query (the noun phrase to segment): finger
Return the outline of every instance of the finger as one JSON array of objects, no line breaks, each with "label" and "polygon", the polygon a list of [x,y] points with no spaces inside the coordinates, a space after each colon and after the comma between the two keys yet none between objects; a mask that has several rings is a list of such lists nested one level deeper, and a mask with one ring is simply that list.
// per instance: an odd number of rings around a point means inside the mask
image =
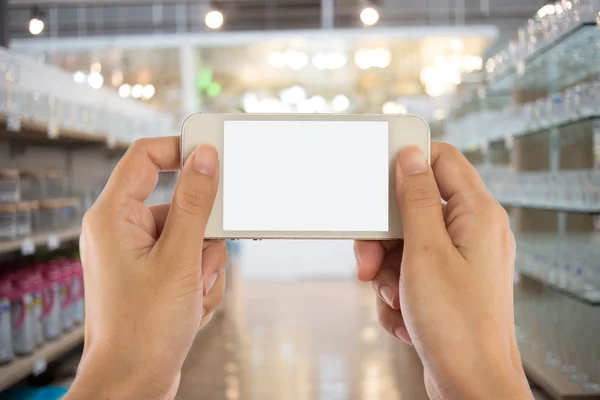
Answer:
[{"label": "finger", "polygon": [[386,331],[393,336],[401,340],[407,344],[412,345],[412,340],[409,335],[405,325],[401,311],[392,309],[383,301],[377,297],[377,310],[379,322]]},{"label": "finger", "polygon": [[482,180],[475,169],[462,153],[455,147],[447,143],[435,142],[431,142],[431,165],[441,196],[444,200],[448,201],[455,196],[468,197],[491,197]]},{"label": "finger", "polygon": [[214,285],[211,289],[205,296],[203,300],[203,315],[201,320],[199,324],[199,330],[205,327],[212,319],[214,315],[216,309],[222,302],[224,298],[225,291],[226,285],[226,271],[222,269],[222,271]]},{"label": "finger", "polygon": [[219,166],[218,153],[214,147],[206,145],[200,145],[188,159],[178,180],[173,199],[162,233],[154,249],[159,252],[163,252],[176,253],[178,258],[185,260],[188,265],[196,265],[201,259],[202,245],[208,220],[211,213],[218,188],[219,176]]},{"label": "finger", "polygon": [[383,247],[379,241],[355,241],[354,248],[357,265],[357,276],[360,281],[367,282],[372,280],[378,272],[383,261],[385,254]]},{"label": "finger", "polygon": [[116,198],[128,197],[142,202],[146,200],[154,189],[158,181],[158,172],[179,170],[180,162],[179,137],[173,136],[172,137],[146,138],[135,141],[131,146],[115,168],[101,196],[103,197]]},{"label": "finger", "polygon": [[221,275],[226,263],[228,255],[226,245],[224,241],[220,241],[216,242],[205,242],[208,243],[202,255],[202,271],[204,278],[204,293],[209,293],[220,275]]},{"label": "finger", "polygon": [[372,283],[373,288],[378,295],[380,299],[384,301],[389,307],[395,310],[400,310],[399,295],[399,290],[400,270],[387,267],[382,267]]},{"label": "finger", "polygon": [[435,180],[433,172],[427,161],[424,153],[418,148],[413,145],[403,150],[398,158],[396,165],[396,197],[403,225],[405,248],[407,254],[414,251],[420,251],[431,246],[432,243],[443,246],[450,242],[442,212],[440,193]]},{"label": "finger", "polygon": [[365,282],[371,281],[379,271],[383,262],[384,258],[387,253],[392,252],[403,245],[402,241],[355,241],[354,248],[357,264],[357,275],[359,280]]}]

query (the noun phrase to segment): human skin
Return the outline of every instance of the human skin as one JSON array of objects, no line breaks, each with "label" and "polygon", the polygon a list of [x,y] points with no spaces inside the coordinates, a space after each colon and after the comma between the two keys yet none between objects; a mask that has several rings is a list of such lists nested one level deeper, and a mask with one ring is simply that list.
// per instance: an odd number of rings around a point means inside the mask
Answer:
[{"label": "human skin", "polygon": [[209,146],[201,146],[189,157],[178,180],[172,204],[149,207],[142,204],[157,184],[159,171],[178,170],[180,164],[179,137],[137,140],[118,164],[101,196],[84,217],[80,242],[86,298],[85,345],[78,373],[66,399],[173,399],[179,386],[181,368],[198,330],[207,324],[224,295],[226,251],[225,243],[205,241],[203,237],[218,187],[219,165],[217,150]]},{"label": "human skin", "polygon": [[[381,325],[391,334],[404,342],[414,346],[423,363],[426,388],[431,399],[532,399],[522,366],[514,329],[513,288],[515,253],[515,240],[510,228],[507,213],[492,197],[472,166],[456,148],[443,143],[431,143],[431,166],[417,147],[409,147],[402,152],[396,164],[396,197],[404,229],[404,241],[363,241],[355,243],[359,280],[371,282],[376,293],[377,309]],[[443,207],[440,198],[448,202]]]}]

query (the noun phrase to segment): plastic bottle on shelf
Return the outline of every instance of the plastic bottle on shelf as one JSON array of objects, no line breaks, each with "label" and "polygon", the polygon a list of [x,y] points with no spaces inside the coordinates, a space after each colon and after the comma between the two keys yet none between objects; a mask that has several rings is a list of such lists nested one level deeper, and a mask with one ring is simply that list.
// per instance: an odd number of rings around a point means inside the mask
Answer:
[{"label": "plastic bottle on shelf", "polygon": [[44,336],[46,340],[51,340],[60,336],[63,330],[61,315],[61,304],[60,300],[61,280],[61,276],[60,272],[55,266],[47,265],[43,270],[45,284],[44,285],[44,301],[43,318],[42,316]]},{"label": "plastic bottle on shelf", "polygon": [[59,267],[59,271],[61,275],[60,284],[60,294],[61,316],[62,323],[63,327],[63,331],[69,332],[73,327],[73,319],[71,303],[72,299],[71,293],[72,287],[71,276],[68,264],[63,264]]},{"label": "plastic bottle on shelf", "polygon": [[35,317],[34,324],[36,343],[38,346],[44,343],[43,321],[44,299],[43,300],[44,280],[38,269],[34,269],[29,272],[28,279],[31,281],[33,289],[34,313]]},{"label": "plastic bottle on shelf", "polygon": [[84,318],[84,305],[83,282],[83,275],[80,262],[74,261],[70,264],[71,282],[71,298],[73,322],[76,324],[80,324]]},{"label": "plastic bottle on shelf", "polygon": [[18,355],[26,355],[32,353],[36,346],[35,329],[35,317],[34,310],[33,289],[31,281],[27,279],[26,271],[19,271],[11,274],[11,279],[15,287],[15,295],[11,303],[12,336],[14,352]]},{"label": "plastic bottle on shelf", "polygon": [[15,295],[12,284],[9,280],[3,278],[0,282],[0,363],[5,363],[11,361],[14,357],[12,338],[11,313],[11,302]]}]

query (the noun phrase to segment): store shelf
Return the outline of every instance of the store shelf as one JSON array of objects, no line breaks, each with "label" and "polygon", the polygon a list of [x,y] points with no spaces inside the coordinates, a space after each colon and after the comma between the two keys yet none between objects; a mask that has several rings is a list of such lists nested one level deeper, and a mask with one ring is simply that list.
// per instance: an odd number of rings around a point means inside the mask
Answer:
[{"label": "store shelf", "polygon": [[545,365],[543,357],[527,348],[520,347],[520,351],[523,365],[527,376],[555,400],[591,400],[600,398],[600,393],[586,392],[582,389],[581,385],[569,379],[569,377],[554,368]]},{"label": "store shelf", "polygon": [[600,366],[598,362],[600,355],[600,337],[597,333],[600,328],[600,308],[576,301],[572,298],[553,290],[538,282],[525,278],[520,278],[514,287],[515,305],[515,319],[517,339],[524,367],[529,378],[555,400],[580,400],[600,399]]},{"label": "store shelf", "polygon": [[600,258],[600,236],[592,234],[575,234],[559,236],[530,234],[517,236],[517,254],[515,266],[519,273],[550,288],[591,306],[600,306],[600,268],[596,261]]},{"label": "store shelf", "polygon": [[588,206],[576,206],[572,203],[568,202],[561,202],[551,203],[547,201],[528,200],[524,201],[500,196],[495,196],[496,200],[502,205],[510,207],[517,207],[544,210],[551,210],[559,212],[579,213],[588,214],[600,214],[600,204],[596,204]]},{"label": "store shelf", "polygon": [[35,250],[41,247],[49,250],[53,250],[59,247],[63,241],[64,242],[74,240],[79,238],[81,232],[81,228],[77,227],[53,233],[46,233],[30,237],[7,241],[0,241],[0,254],[9,253],[19,251],[26,255],[35,253]]},{"label": "store shelf", "polygon": [[44,366],[58,358],[70,350],[81,344],[84,338],[84,326],[79,326],[70,332],[65,334],[56,340],[45,344],[31,355],[26,357],[20,357],[7,364],[0,367],[0,391],[1,391],[17,383],[31,374],[34,373],[38,374],[43,372]]},{"label": "store shelf", "polygon": [[450,137],[443,137],[440,139],[455,146],[464,152],[478,151],[484,149],[488,144],[504,141],[510,136],[510,138],[516,138],[528,136],[536,134],[556,128],[560,129],[575,124],[588,122],[600,128],[600,115],[595,115],[593,116],[587,116],[560,122],[556,124],[552,124],[542,127],[537,127],[530,129],[526,129],[522,131],[515,132],[509,135],[503,134],[489,135],[485,136],[481,133],[485,132],[483,126],[478,136],[469,138],[468,140],[461,139],[457,139]]},{"label": "store shelf", "polygon": [[51,129],[48,125],[24,119],[20,120],[15,128],[14,118],[10,118],[6,113],[0,113],[0,138],[30,142],[43,143],[52,143],[78,145],[87,145],[102,146],[110,149],[121,150],[125,150],[129,147],[130,143],[122,140],[112,141],[107,137],[68,129]]},{"label": "store shelf", "polygon": [[588,22],[580,25],[562,35],[522,61],[514,61],[500,73],[489,75],[488,91],[497,91],[513,89],[536,90],[547,90],[550,81],[558,89],[574,85],[595,74],[600,73],[600,50],[597,45],[600,41],[600,30],[595,22]]}]

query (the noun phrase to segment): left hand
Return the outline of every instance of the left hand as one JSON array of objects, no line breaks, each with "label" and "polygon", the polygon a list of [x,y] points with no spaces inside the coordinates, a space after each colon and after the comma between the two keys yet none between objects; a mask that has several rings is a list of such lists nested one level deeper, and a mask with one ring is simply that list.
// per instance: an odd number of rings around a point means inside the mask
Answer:
[{"label": "left hand", "polygon": [[181,368],[198,330],[207,324],[224,295],[226,251],[225,242],[204,242],[204,234],[217,192],[219,179],[219,164],[217,151],[209,146],[201,146],[189,157],[178,180],[172,204],[148,207],[143,204],[157,184],[159,171],[177,170],[180,164],[179,137],[137,140],[116,167],[103,193],[84,218],[80,242],[86,299],[85,348],[78,375],[66,399],[121,398],[161,399],[174,397],[178,389]]}]

